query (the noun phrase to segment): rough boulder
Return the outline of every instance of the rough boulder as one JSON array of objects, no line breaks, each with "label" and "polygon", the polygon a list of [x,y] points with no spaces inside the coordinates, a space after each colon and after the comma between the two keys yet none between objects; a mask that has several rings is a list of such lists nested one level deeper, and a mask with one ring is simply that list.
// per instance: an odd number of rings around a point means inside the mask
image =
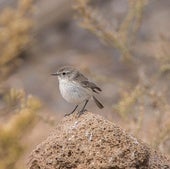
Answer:
[{"label": "rough boulder", "polygon": [[29,158],[28,168],[31,169],[170,169],[170,162],[168,158],[160,153],[155,151],[150,148],[140,140],[129,134],[111,122],[98,115],[87,112],[78,118],[75,114],[66,117],[57,125],[55,129],[47,139],[36,147],[34,151],[31,154]]}]

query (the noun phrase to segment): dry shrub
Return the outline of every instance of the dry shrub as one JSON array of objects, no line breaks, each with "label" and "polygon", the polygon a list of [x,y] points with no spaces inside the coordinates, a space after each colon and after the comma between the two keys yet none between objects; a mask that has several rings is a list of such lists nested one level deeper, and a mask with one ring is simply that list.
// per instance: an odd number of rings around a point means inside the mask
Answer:
[{"label": "dry shrub", "polygon": [[32,0],[20,0],[16,9],[9,8],[5,8],[0,14],[0,48],[1,52],[0,61],[0,80],[4,79],[18,64],[20,64],[19,54],[27,47],[31,40],[31,36],[30,35],[33,24],[33,22],[31,18],[32,4]]},{"label": "dry shrub", "polygon": [[161,35],[160,38],[158,50],[158,52],[156,52],[155,56],[158,61],[160,64],[160,72],[164,74],[169,74],[170,72],[170,49],[169,51],[170,42],[167,37],[166,37],[163,35]]},{"label": "dry shrub", "polygon": [[[3,123],[1,123],[0,128],[0,168],[7,169],[14,169],[17,161],[22,155],[25,149],[25,147],[21,144],[21,140],[25,135],[28,130],[32,127],[35,122],[37,118],[37,111],[40,107],[40,102],[35,98],[30,95],[26,96],[25,92],[21,90],[17,90],[11,89],[9,92],[6,86],[1,84],[0,87],[0,95],[4,100],[3,106],[0,110],[1,118]],[[9,8],[5,8],[0,14],[0,48],[1,52],[0,61],[0,82],[2,82],[21,62],[19,56],[22,51],[26,48],[31,41],[31,35],[30,35],[33,24],[31,17],[32,7],[32,0],[20,0],[16,9]],[[11,116],[7,118],[9,120],[4,119],[8,116]]]},{"label": "dry shrub", "polygon": [[[12,116],[8,121],[0,126],[0,168],[6,169],[10,168],[11,169],[15,169],[15,165],[17,161],[22,155],[26,147],[21,142],[22,137],[24,137],[27,133],[33,126],[37,120],[37,112],[41,106],[41,105],[40,101],[36,98],[30,95],[27,96],[23,90],[19,90],[11,89],[4,97],[5,107],[3,111],[7,110],[8,115],[11,111]],[[0,113],[2,113],[1,109]]]},{"label": "dry shrub", "polygon": [[[168,145],[168,140],[170,140],[170,107],[168,103],[168,99],[166,98],[166,94],[162,91],[157,91],[157,89],[154,89],[154,85],[153,84],[144,88],[145,87],[137,85],[137,87],[128,92],[123,92],[123,95],[118,104],[114,106],[114,112],[117,112],[125,123],[129,123],[128,126],[129,130],[139,137],[139,138],[143,138],[145,140],[156,149],[160,149],[166,153],[170,153],[167,149],[167,145],[163,143],[167,142]],[[149,114],[152,114],[152,116],[149,123],[148,122],[148,118]],[[147,125],[148,127],[147,132],[144,132]],[[141,133],[143,133],[142,135],[141,137]]]},{"label": "dry shrub", "polygon": [[132,108],[136,103],[139,98],[143,93],[144,91],[141,86],[137,86],[133,91],[130,92],[132,93],[123,92],[122,95],[123,95],[121,100],[120,101],[114,108],[116,111],[117,112],[119,113],[122,118],[126,118],[129,112],[130,113],[132,110]]},{"label": "dry shrub", "polygon": [[102,17],[97,9],[93,9],[90,5],[90,0],[74,0],[75,4],[74,8],[78,13],[81,20],[80,25],[86,29],[90,31],[100,38],[100,39],[105,41],[106,42],[110,45],[117,48],[121,53],[124,59],[128,60],[132,60],[132,55],[131,51],[132,47],[132,43],[134,40],[134,36],[137,32],[139,28],[141,23],[143,10],[145,6],[147,1],[146,0],[142,1],[138,0],[134,1],[133,0],[129,0],[129,8],[128,12],[126,16],[120,25],[118,29],[114,29],[113,25],[109,25],[109,21],[107,21]]}]

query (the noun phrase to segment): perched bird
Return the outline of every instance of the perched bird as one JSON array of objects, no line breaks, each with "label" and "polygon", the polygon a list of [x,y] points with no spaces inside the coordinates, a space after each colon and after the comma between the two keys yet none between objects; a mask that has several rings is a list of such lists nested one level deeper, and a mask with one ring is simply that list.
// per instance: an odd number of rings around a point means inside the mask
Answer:
[{"label": "perched bird", "polygon": [[97,94],[102,91],[97,85],[92,82],[89,81],[84,75],[74,68],[69,66],[65,66],[60,68],[59,68],[57,72],[50,75],[52,75],[57,76],[59,81],[59,88],[60,92],[63,97],[67,102],[76,104],[75,108],[69,113],[65,114],[65,116],[67,116],[73,113],[77,109],[80,104],[84,102],[84,106],[82,108],[78,113],[79,116],[84,113],[85,110],[86,112],[85,108],[89,100],[90,99],[92,98],[95,102],[97,106],[101,109],[104,107],[97,99],[95,96],[95,94]]}]

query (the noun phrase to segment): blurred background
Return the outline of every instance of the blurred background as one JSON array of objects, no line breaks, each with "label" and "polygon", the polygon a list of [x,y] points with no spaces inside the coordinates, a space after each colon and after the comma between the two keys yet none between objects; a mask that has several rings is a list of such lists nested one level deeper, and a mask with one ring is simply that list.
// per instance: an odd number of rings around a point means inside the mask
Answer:
[{"label": "blurred background", "polygon": [[63,118],[64,114],[70,112],[74,106],[66,102],[61,96],[58,89],[58,80],[50,74],[55,72],[60,66],[67,65],[73,66],[79,70],[102,88],[103,90],[99,98],[106,107],[100,111],[92,101],[88,104],[88,110],[92,112],[103,116],[144,141],[152,147],[170,156],[170,48],[170,24],[169,20],[170,14],[170,0],[103,0],[52,0],[48,1],[44,0],[0,0],[0,112],[0,168],[5,169],[25,169],[28,156],[32,149],[44,139],[48,136],[51,131],[59,121]]}]

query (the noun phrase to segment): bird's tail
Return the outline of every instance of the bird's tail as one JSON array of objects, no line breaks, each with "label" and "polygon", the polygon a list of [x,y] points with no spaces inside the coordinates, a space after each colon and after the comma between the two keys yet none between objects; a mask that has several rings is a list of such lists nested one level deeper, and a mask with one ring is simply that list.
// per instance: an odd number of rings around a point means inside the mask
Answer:
[{"label": "bird's tail", "polygon": [[100,109],[104,108],[104,106],[99,102],[95,96],[93,96],[93,98],[96,104]]}]

